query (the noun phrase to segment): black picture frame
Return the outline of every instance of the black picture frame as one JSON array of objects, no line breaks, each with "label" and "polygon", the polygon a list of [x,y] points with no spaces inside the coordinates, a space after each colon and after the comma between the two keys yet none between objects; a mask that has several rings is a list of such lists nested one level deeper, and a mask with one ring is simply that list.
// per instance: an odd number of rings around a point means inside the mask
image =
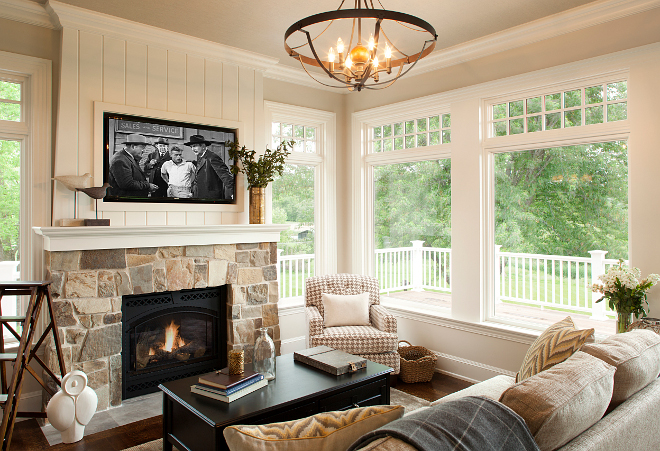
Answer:
[{"label": "black picture frame", "polygon": [[[229,157],[225,142],[238,140],[238,129],[134,115],[105,111],[103,115],[103,183],[116,183],[117,177],[111,177],[110,170],[117,172],[120,165],[112,163],[117,157],[130,162],[130,155],[125,149],[128,136],[134,134],[142,135],[147,143],[139,161],[133,158],[140,168],[142,175],[134,169],[132,177],[125,174],[124,178],[143,179],[160,187],[157,191],[151,192],[122,190],[118,187],[109,187],[103,202],[160,203],[210,204],[236,204],[236,195],[237,189],[236,178],[230,173],[233,181],[231,189],[227,189],[226,184],[220,181],[223,186],[218,197],[199,195],[206,190],[193,185],[191,189],[192,197],[174,197],[162,178],[157,183],[157,173],[167,159],[166,155],[159,157],[155,142],[161,138],[168,141],[168,153],[175,146],[182,149],[183,160],[191,163],[197,172],[197,156],[188,144],[193,135],[201,135],[208,144],[205,152],[211,152],[218,156],[229,171],[233,162]],[[214,169],[219,159],[214,159]]]}]

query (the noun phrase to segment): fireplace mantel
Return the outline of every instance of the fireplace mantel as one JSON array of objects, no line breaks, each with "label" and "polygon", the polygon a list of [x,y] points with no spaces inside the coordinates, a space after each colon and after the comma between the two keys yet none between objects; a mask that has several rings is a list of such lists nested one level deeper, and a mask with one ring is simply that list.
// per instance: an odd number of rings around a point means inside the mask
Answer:
[{"label": "fireplace mantel", "polygon": [[142,248],[147,247],[245,243],[278,242],[281,231],[288,229],[290,225],[274,224],[241,224],[239,225],[166,226],[143,226],[129,227],[125,226],[93,227],[33,227],[34,232],[43,237],[43,248],[47,251],[93,250],[125,248]]}]

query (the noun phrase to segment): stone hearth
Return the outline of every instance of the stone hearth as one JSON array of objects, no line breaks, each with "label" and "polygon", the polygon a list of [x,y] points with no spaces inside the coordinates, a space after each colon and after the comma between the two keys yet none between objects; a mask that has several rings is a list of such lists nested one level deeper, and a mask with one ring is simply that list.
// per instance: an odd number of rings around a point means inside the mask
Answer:
[{"label": "stone hearth", "polygon": [[[58,251],[45,251],[46,277],[52,280],[52,290],[56,323],[59,329],[67,371],[78,368],[88,375],[90,387],[96,391],[99,399],[98,410],[120,405],[122,401],[121,359],[122,339],[121,308],[123,295],[167,291],[228,285],[227,326],[227,350],[244,349],[248,360],[259,328],[267,326],[279,353],[280,343],[279,318],[278,314],[277,247],[275,242],[222,244]],[[46,346],[45,360],[51,369],[57,369],[54,345]]]}]

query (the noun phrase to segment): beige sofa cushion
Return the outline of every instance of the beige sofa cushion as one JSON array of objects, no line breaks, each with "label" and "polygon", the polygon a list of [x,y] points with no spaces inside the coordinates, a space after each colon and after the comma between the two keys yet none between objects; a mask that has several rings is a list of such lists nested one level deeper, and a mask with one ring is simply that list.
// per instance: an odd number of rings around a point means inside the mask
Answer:
[{"label": "beige sofa cushion", "polygon": [[580,349],[583,345],[594,333],[594,329],[577,330],[570,316],[548,327],[531,345],[526,354],[520,369],[516,377],[516,382],[520,382],[553,366],[564,361],[574,353]]},{"label": "beige sofa cushion", "polygon": [[370,326],[369,311],[369,293],[365,292],[357,295],[341,295],[322,293],[322,300],[324,311],[324,323],[325,327],[347,326]]},{"label": "beige sofa cushion", "polygon": [[626,400],[632,395],[646,386],[652,381],[656,379],[660,373],[660,335],[650,330],[633,330],[633,331],[621,334],[613,335],[599,343],[585,344],[581,350],[586,353],[596,357],[617,368],[614,378],[614,388],[610,408],[614,408]]},{"label": "beige sofa cushion", "polygon": [[403,416],[405,410],[404,406],[372,406],[339,411],[325,412],[298,420],[260,425],[242,425],[230,426],[224,429],[223,433],[230,451],[252,450],[257,451],[305,451],[309,450],[330,451],[346,449],[359,438],[363,435]]},{"label": "beige sofa cushion", "polygon": [[613,389],[615,367],[588,354],[579,351],[565,361],[510,387],[502,394],[500,401],[520,415],[526,422],[539,447],[543,451],[553,450],[565,444],[600,420],[609,405]]}]

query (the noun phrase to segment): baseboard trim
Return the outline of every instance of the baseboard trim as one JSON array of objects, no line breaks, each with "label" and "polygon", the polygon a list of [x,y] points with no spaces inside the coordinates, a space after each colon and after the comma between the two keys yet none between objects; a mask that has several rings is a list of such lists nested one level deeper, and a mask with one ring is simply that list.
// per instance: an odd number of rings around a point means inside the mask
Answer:
[{"label": "baseboard trim", "polygon": [[286,354],[300,350],[305,349],[306,347],[306,338],[305,335],[281,340],[281,354]]},{"label": "baseboard trim", "polygon": [[444,359],[461,365],[465,365],[498,374],[514,377],[516,373],[497,367],[452,355],[432,350],[431,351],[438,357],[438,361],[436,364],[436,371],[461,379],[471,382],[480,382],[468,377],[448,371],[442,369],[440,361]]}]

